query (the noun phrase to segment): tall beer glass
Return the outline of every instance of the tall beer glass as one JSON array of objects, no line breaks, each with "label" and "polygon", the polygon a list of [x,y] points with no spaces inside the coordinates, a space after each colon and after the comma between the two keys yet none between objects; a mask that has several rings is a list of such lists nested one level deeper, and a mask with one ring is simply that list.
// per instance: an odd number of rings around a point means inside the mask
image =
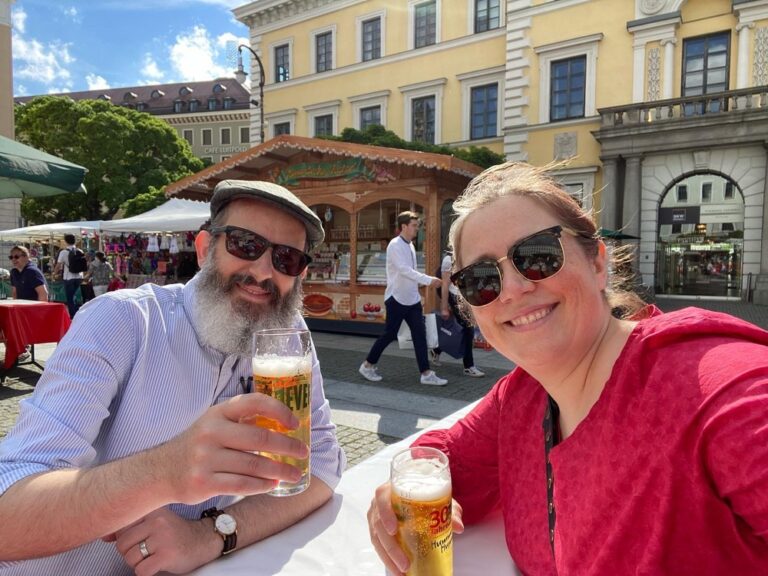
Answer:
[{"label": "tall beer glass", "polygon": [[453,569],[452,540],[452,494],[450,473],[447,456],[439,450],[428,447],[411,447],[395,455],[391,464],[391,495],[392,505],[398,520],[397,540],[411,561],[407,576],[451,576]]},{"label": "tall beer glass", "polygon": [[[254,390],[277,399],[289,407],[300,423],[296,430],[288,430],[275,420],[258,415],[245,419],[247,422],[276,431],[297,439],[310,447],[311,421],[311,374],[312,362],[310,333],[305,329],[271,329],[256,332],[253,337],[253,368]],[[309,456],[301,459],[277,455],[269,455],[272,459],[289,464],[302,470],[302,477],[298,482],[294,483],[281,480],[275,488],[268,493],[274,496],[288,496],[300,493],[307,489],[310,483]]]}]

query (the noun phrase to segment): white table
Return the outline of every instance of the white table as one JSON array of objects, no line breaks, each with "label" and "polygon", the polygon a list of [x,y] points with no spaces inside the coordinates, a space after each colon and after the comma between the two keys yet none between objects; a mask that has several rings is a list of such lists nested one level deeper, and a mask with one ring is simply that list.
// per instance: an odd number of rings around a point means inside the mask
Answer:
[{"label": "white table", "polygon": [[[390,459],[397,452],[410,445],[420,433],[389,446],[345,473],[332,499],[313,514],[283,532],[220,559],[194,572],[196,576],[236,575],[261,576],[273,575],[290,576],[384,576],[387,572],[370,543],[366,515],[375,488],[388,479]],[[498,576],[518,573],[507,551],[500,512],[481,523],[468,527],[464,533],[454,537],[454,576]],[[472,409],[472,404],[440,421],[430,428],[446,428]]]}]

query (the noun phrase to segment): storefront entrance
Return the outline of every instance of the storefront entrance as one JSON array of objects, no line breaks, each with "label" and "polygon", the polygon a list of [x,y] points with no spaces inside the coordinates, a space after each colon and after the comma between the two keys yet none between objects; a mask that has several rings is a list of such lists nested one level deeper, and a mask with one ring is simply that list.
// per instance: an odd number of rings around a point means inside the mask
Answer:
[{"label": "storefront entrance", "polygon": [[656,258],[656,294],[736,298],[741,297],[744,223],[744,201],[742,193],[737,184],[729,178],[716,173],[704,172],[684,176],[669,187],[662,199],[659,210]]}]

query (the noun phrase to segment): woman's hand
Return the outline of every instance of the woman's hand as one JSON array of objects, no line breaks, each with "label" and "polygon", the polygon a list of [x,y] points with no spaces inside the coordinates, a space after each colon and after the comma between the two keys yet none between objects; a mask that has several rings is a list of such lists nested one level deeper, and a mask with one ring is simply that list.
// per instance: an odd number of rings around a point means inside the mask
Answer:
[{"label": "woman's hand", "polygon": [[[410,565],[410,561],[398,543],[395,536],[397,532],[397,520],[391,504],[391,484],[388,482],[378,487],[367,514],[371,541],[377,553],[389,571],[396,575],[404,574]],[[452,528],[454,533],[458,534],[464,531],[461,506],[453,499],[452,506]]]}]

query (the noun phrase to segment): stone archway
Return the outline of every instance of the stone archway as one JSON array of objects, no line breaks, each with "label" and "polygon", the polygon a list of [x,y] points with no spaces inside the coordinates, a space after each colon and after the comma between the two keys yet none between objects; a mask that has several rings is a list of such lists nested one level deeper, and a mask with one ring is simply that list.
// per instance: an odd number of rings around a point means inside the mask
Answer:
[{"label": "stone archway", "polygon": [[644,157],[642,168],[641,241],[638,254],[639,262],[638,268],[646,285],[664,289],[662,279],[655,276],[662,266],[657,260],[658,241],[661,222],[659,218],[665,195],[688,175],[703,174],[716,174],[735,184],[742,195],[744,203],[743,227],[744,233],[740,283],[739,290],[743,290],[749,273],[756,275],[760,272],[761,251],[761,240],[763,225],[763,206],[765,199],[766,157],[764,148],[757,146],[738,147],[663,154]]}]

